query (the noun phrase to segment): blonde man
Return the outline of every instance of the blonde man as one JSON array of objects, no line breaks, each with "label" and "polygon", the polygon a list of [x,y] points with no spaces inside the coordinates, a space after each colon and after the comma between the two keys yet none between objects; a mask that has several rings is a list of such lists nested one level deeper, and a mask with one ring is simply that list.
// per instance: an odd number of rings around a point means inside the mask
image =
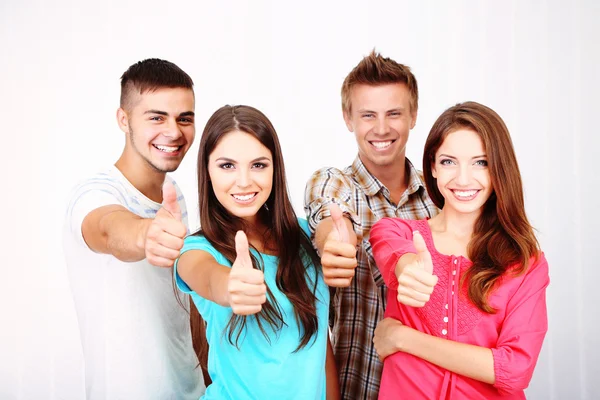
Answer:
[{"label": "blonde man", "polygon": [[305,196],[305,210],[323,266],[325,281],[335,292],[331,304],[332,341],[338,367],[341,391],[343,399],[377,399],[382,366],[372,342],[377,323],[383,318],[386,298],[386,288],[382,277],[374,263],[368,238],[371,226],[382,217],[400,217],[406,219],[422,219],[436,215],[438,210],[428,196],[421,175],[405,156],[409,133],[416,123],[418,107],[418,85],[410,68],[373,52],[361,60],[345,79],[341,91],[343,116],[348,130],[354,134],[358,145],[358,154],[353,163],[342,171],[335,168],[324,168],[315,172],[307,184]]}]

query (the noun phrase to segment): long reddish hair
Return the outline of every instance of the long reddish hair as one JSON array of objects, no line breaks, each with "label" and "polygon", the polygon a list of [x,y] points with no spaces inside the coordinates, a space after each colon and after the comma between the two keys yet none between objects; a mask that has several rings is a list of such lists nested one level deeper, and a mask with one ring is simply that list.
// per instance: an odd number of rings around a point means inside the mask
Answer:
[{"label": "long reddish hair", "polygon": [[477,133],[481,139],[486,153],[493,192],[483,207],[482,213],[477,220],[468,247],[468,257],[474,263],[463,277],[462,284],[468,283],[468,297],[481,310],[487,313],[496,312],[488,303],[489,295],[504,274],[509,270],[516,275],[522,274],[527,270],[531,257],[536,257],[539,253],[539,245],[525,212],[522,180],[509,131],[500,116],[490,108],[475,102],[465,102],[456,105],[446,110],[435,122],[426,141],[423,159],[423,170],[426,186],[431,199],[438,208],[442,209],[445,201],[432,174],[432,169],[436,153],[449,134],[460,129],[468,129]]}]

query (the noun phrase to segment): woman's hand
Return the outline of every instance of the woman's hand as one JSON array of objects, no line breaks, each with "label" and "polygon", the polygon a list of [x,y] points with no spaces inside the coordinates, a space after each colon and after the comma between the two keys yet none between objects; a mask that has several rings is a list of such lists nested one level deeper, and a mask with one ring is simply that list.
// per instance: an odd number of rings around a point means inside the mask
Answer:
[{"label": "woman's hand", "polygon": [[387,357],[401,350],[401,339],[402,329],[406,328],[400,321],[388,317],[380,321],[376,327],[373,342],[380,359],[382,361]]},{"label": "woman's hand", "polygon": [[253,268],[252,262],[250,257],[248,241],[246,236],[243,231],[238,231],[235,238],[236,250],[236,259],[232,266],[229,276],[228,285],[228,297],[229,303],[234,313],[238,315],[248,315],[255,314],[261,311],[262,307],[266,300],[266,286],[264,282],[264,275],[262,271]]}]

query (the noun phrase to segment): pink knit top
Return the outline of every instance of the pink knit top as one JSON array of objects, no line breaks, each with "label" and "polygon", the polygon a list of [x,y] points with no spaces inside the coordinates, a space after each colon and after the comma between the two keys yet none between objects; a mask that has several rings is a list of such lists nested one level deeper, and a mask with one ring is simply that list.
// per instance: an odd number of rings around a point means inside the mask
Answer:
[{"label": "pink knit top", "polygon": [[[491,385],[453,373],[407,353],[399,352],[385,358],[379,399],[525,399],[524,390],[530,382],[547,329],[546,288],[549,284],[548,265],[543,253],[529,267],[526,273],[516,277],[507,272],[489,298],[489,304],[498,311],[494,315],[481,312],[468,298],[466,284],[459,288],[460,279],[472,264],[466,257],[440,254],[435,248],[427,220],[414,221],[395,218],[384,218],[373,226],[369,235],[375,260],[388,287],[386,317],[397,319],[405,325],[425,333],[450,340],[490,348],[494,359],[495,384]],[[406,253],[416,253],[412,239],[414,229],[422,234],[433,260],[433,274],[438,276],[438,282],[429,300],[423,308],[415,308],[401,304],[397,300],[398,281],[395,275],[395,268],[399,258]]]}]

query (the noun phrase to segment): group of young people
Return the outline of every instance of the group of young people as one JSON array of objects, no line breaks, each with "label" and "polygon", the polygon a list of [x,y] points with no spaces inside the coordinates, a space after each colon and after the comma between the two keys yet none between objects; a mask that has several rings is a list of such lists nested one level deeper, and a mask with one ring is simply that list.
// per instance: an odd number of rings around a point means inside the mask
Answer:
[{"label": "group of young people", "polygon": [[546,293],[549,268],[525,213],[522,182],[510,135],[498,113],[476,102],[460,103],[444,111],[431,129],[423,153],[422,174],[405,156],[408,137],[418,118],[418,85],[409,67],[373,52],[361,60],[345,79],[341,90],[343,119],[357,140],[358,156],[344,171],[332,167],[316,170],[305,187],[305,217],[296,215],[288,195],[284,159],[275,128],[261,111],[246,105],[224,106],[213,113],[203,130],[197,161],[198,199],[201,229],[189,233],[185,200],[176,182],[167,174],[176,170],[195,137],[193,80],[172,62],[152,58],[136,63],[123,74],[117,121],[126,138],[123,153],[114,165],[76,186],[65,217],[64,248],[84,353],[86,398],[90,399],[464,399],[524,398],[547,330]]}]

